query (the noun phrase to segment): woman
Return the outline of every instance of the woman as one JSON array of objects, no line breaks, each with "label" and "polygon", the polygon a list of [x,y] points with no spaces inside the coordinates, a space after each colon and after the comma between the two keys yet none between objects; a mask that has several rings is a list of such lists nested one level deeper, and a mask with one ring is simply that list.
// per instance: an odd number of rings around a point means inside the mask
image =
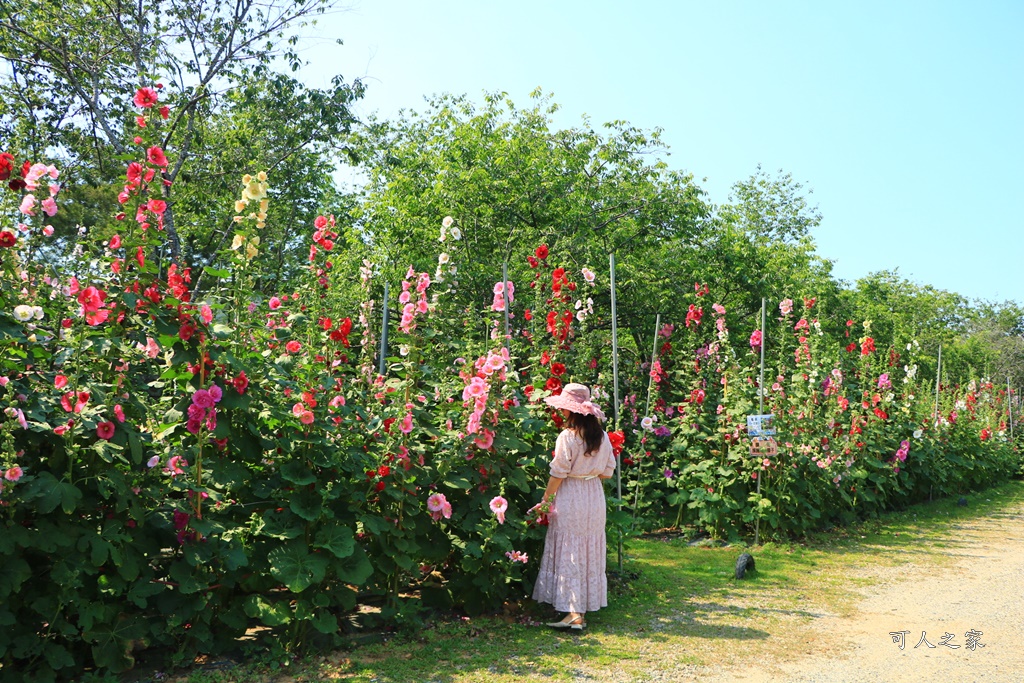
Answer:
[{"label": "woman", "polygon": [[553,628],[582,630],[585,626],[584,613],[607,606],[606,551],[605,521],[606,506],[602,481],[614,475],[616,463],[611,444],[601,424],[605,414],[590,400],[590,390],[584,385],[572,383],[565,385],[560,395],[544,398],[549,405],[561,410],[568,426],[558,436],[550,469],[550,477],[541,503],[552,504],[539,575],[533,593],[535,601],[551,603],[557,611],[568,613],[564,620],[548,624]]}]

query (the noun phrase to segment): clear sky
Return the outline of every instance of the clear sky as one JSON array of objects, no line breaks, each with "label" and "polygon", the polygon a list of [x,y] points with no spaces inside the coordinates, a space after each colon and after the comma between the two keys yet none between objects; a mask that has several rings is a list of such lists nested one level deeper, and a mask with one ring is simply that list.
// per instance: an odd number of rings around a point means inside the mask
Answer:
[{"label": "clear sky", "polygon": [[835,276],[850,282],[876,270],[895,269],[913,281],[991,301],[1024,300],[1024,270],[1021,266],[1024,130],[1024,3],[1016,0],[839,2],[547,1],[357,0],[325,19],[301,46],[310,64],[301,74],[308,85],[323,86],[334,73],[365,79],[369,90],[357,111],[388,117],[402,108],[422,109],[425,95],[449,91],[479,99],[482,91],[505,91],[523,107],[535,86],[552,93],[561,106],[556,125],[573,126],[585,112],[597,123],[620,118],[644,128],[661,127],[672,150],[669,165],[693,173],[716,204],[727,201],[731,184],[752,174],[759,163],[767,171],[785,170],[809,189],[824,218],[815,236],[819,254],[835,262]]}]

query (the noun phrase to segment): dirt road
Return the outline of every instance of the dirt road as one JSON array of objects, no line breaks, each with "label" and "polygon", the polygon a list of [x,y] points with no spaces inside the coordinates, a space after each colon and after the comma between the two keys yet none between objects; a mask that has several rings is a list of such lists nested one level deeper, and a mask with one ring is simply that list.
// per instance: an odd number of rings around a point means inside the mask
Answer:
[{"label": "dirt road", "polygon": [[905,566],[882,571],[882,581],[863,591],[864,597],[851,617],[823,616],[814,624],[815,637],[807,641],[807,655],[791,662],[766,662],[740,670],[710,671],[699,679],[706,681],[821,683],[858,683],[939,681],[943,683],[1012,683],[1024,681],[1024,509],[1017,508],[956,524],[946,547],[929,550],[952,561],[936,563],[932,555],[908,553]]}]

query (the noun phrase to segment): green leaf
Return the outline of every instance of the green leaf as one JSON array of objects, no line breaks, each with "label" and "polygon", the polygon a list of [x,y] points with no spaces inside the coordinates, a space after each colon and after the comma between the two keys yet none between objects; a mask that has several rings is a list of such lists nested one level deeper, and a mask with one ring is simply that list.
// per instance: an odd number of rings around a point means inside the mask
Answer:
[{"label": "green leaf", "polygon": [[287,604],[283,603],[269,601],[258,595],[250,595],[246,600],[244,605],[245,613],[250,617],[260,619],[265,625],[273,627],[282,625],[288,623],[291,619],[291,612]]},{"label": "green leaf", "polygon": [[119,673],[130,669],[135,662],[132,652],[132,644],[144,630],[140,619],[133,617],[120,619],[113,624],[101,623],[94,628],[83,633],[83,639],[93,644],[91,648],[94,660],[97,666]]},{"label": "green leaf", "polygon": [[356,551],[349,556],[333,563],[333,568],[339,580],[345,583],[355,585],[362,585],[374,574],[374,568],[363,549],[357,546]]},{"label": "green leaf", "polygon": [[293,496],[289,505],[290,509],[298,516],[308,521],[316,521],[321,516],[323,501],[321,495],[315,491],[304,490]]},{"label": "green leaf", "polygon": [[293,461],[285,464],[281,467],[281,474],[284,479],[296,485],[306,485],[311,484],[317,481],[317,476],[302,463]]},{"label": "green leaf", "polygon": [[129,441],[129,445],[133,463],[137,465],[142,463],[143,459],[143,452],[142,443],[139,434],[135,432],[130,432],[128,437]]},{"label": "green leaf", "polygon": [[0,598],[4,598],[17,592],[23,583],[32,576],[32,570],[28,563],[23,559],[19,557],[12,558],[8,557],[3,560],[0,564]]},{"label": "green leaf", "polygon": [[338,558],[344,558],[350,556],[353,552],[355,548],[354,535],[350,528],[339,525],[320,529],[316,535],[313,547],[325,549]]},{"label": "green leaf", "polygon": [[271,575],[285,585],[293,592],[298,593],[315,584],[321,582],[324,578],[328,564],[327,559],[323,556],[311,554],[307,551],[304,544],[298,543],[292,543],[286,546],[275,548],[268,556]]}]

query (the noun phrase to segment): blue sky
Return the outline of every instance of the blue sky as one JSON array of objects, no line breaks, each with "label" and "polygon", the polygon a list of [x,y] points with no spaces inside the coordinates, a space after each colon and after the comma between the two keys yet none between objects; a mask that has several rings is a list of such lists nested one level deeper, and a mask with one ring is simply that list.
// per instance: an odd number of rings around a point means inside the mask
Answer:
[{"label": "blue sky", "polygon": [[422,108],[425,95],[450,91],[479,99],[483,91],[505,91],[524,107],[533,88],[542,87],[562,106],[555,123],[569,128],[587,113],[595,123],[621,118],[643,128],[661,127],[672,152],[669,165],[693,173],[715,203],[727,202],[731,184],[762,168],[789,172],[809,189],[824,218],[814,236],[821,256],[835,261],[834,275],[849,282],[880,269],[895,269],[913,281],[987,300],[1024,302],[1024,275],[1019,250],[1024,144],[1024,2],[939,2],[533,2],[363,0],[325,18],[301,45],[310,64],[301,74],[308,84],[322,87],[334,73],[365,79],[369,90],[358,111],[388,117],[402,108]]}]

